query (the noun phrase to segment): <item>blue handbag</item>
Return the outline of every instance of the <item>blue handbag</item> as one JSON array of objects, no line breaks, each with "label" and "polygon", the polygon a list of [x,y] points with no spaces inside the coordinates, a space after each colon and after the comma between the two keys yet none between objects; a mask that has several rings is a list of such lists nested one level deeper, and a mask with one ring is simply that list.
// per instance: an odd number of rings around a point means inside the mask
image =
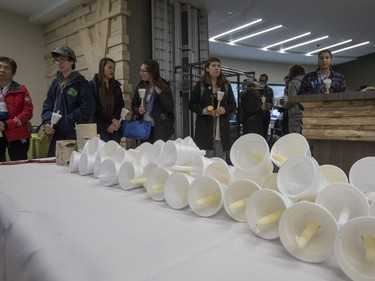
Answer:
[{"label": "blue handbag", "polygon": [[124,137],[129,139],[142,140],[146,139],[149,137],[151,130],[151,122],[149,121],[129,120],[124,120],[122,121],[123,135]]}]

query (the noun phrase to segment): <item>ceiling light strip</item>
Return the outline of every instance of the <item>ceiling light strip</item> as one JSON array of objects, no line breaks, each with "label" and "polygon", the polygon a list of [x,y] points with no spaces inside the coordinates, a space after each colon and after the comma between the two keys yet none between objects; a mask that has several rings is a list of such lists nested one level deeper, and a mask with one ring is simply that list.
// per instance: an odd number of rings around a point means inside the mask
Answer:
[{"label": "ceiling light strip", "polygon": [[274,31],[272,30],[278,29],[282,27],[282,25],[280,25],[270,28],[254,33],[247,36],[242,37],[231,41],[228,43],[231,44],[231,45],[239,41],[241,41],[249,38],[254,37],[258,35],[263,34],[267,32]]},{"label": "ceiling light strip", "polygon": [[285,43],[301,38],[307,36],[311,34],[311,32],[309,32],[302,34],[285,40],[284,40],[265,47],[263,48],[262,49],[262,50],[266,50],[275,46],[280,45],[284,43]]},{"label": "ceiling light strip", "polygon": [[368,41],[354,45],[344,48],[337,50],[332,52],[332,54],[340,52],[351,49],[365,45],[371,43]]},{"label": "ceiling light strip", "polygon": [[323,40],[329,37],[328,35],[326,36],[320,37],[315,39],[300,43],[301,44],[294,45],[280,50],[280,52],[284,52],[291,49],[299,47],[305,45],[318,41]]},{"label": "ceiling light strip", "polygon": [[342,42],[339,42],[339,43],[324,47],[325,48],[322,48],[306,53],[307,56],[309,56],[315,53],[317,53],[323,50],[324,50],[336,47],[340,45],[342,45],[348,43],[352,41],[352,39],[347,40]]},{"label": "ceiling light strip", "polygon": [[263,20],[261,19],[257,19],[259,20],[256,20],[252,22],[246,24],[233,29],[220,34],[210,38],[209,41],[215,41],[215,39],[226,35],[237,31],[245,28],[260,22]]}]

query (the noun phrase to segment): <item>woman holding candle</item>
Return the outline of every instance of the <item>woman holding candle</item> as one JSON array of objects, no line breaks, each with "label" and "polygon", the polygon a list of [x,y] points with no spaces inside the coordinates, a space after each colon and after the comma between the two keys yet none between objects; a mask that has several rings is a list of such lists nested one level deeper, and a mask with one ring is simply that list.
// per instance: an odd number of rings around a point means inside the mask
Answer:
[{"label": "woman holding candle", "polygon": [[[188,106],[190,110],[196,114],[194,141],[200,149],[206,150],[206,157],[219,157],[226,160],[226,152],[230,150],[231,145],[229,120],[231,115],[235,112],[236,106],[234,95],[229,81],[222,72],[220,59],[215,57],[206,60],[204,72],[200,79],[196,84],[191,95]],[[220,91],[225,93],[219,103],[218,96]]]},{"label": "woman holding candle", "polygon": [[305,75],[301,83],[298,94],[321,94],[325,93],[346,92],[346,85],[344,76],[341,74],[332,70],[332,64],[333,60],[331,51],[327,49],[318,52],[318,68],[316,71],[308,73]]},{"label": "woman holding candle", "polygon": [[[174,122],[175,118],[174,111],[174,99],[168,82],[160,76],[160,67],[158,62],[154,60],[148,60],[142,63],[140,71],[141,80],[135,90],[133,96],[131,104],[132,110],[137,119],[151,122],[152,126],[149,138],[142,141],[145,142],[153,143],[157,140],[161,140],[166,141],[170,139],[174,133]],[[142,95],[144,89],[144,97],[140,97],[140,92]]]},{"label": "woman holding candle", "polygon": [[124,105],[124,101],[120,82],[115,79],[115,69],[116,65],[113,59],[107,58],[102,58],[99,63],[99,71],[90,82],[90,87],[94,97],[96,106],[94,116],[94,120],[97,124],[97,131],[101,139],[106,142],[114,139],[119,144],[122,136],[121,123],[121,112]]}]

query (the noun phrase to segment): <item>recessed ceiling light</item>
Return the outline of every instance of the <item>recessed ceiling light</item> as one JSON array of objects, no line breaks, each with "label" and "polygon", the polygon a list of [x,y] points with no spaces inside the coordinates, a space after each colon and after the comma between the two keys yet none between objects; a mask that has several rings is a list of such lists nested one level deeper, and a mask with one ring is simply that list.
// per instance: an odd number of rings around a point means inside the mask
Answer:
[{"label": "recessed ceiling light", "polygon": [[254,33],[247,36],[242,37],[231,41],[230,41],[229,45],[230,43],[231,45],[239,41],[241,41],[258,35],[275,30],[276,29],[278,29],[282,27],[282,25],[280,25],[270,28]]},{"label": "recessed ceiling light", "polygon": [[371,43],[368,41],[354,45],[344,48],[331,52],[333,53],[331,54],[341,52],[347,50],[358,47]]},{"label": "recessed ceiling light", "polygon": [[262,49],[262,50],[266,50],[275,46],[280,45],[284,43],[292,41],[297,39],[303,37],[307,36],[311,34],[311,32],[309,32],[302,34],[285,40],[284,40],[265,47],[263,48]]},{"label": "recessed ceiling light", "polygon": [[352,39],[347,40],[342,42],[339,42],[339,43],[327,46],[323,48],[318,49],[307,53],[305,54],[308,56],[312,55],[312,54],[320,52],[320,51],[336,47],[337,46],[342,45],[348,43],[352,41]]},{"label": "recessed ceiling light", "polygon": [[322,36],[324,37],[320,37],[315,39],[300,43],[301,44],[297,44],[286,48],[281,49],[280,52],[284,52],[291,49],[299,47],[305,45],[318,41],[323,40],[329,37],[330,36]]},{"label": "recessed ceiling light", "polygon": [[246,24],[233,29],[220,34],[210,38],[209,41],[215,41],[215,39],[223,36],[237,31],[245,28],[249,26],[253,25],[262,21],[262,19],[257,19],[259,20],[256,20]]}]

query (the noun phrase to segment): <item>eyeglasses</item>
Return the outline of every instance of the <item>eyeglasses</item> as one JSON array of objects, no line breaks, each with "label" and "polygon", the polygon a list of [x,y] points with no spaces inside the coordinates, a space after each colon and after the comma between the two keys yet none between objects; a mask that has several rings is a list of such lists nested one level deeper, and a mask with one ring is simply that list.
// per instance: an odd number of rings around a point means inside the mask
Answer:
[{"label": "eyeglasses", "polygon": [[140,72],[143,73],[147,73],[149,71],[141,69]]},{"label": "eyeglasses", "polygon": [[12,69],[10,66],[6,65],[0,65],[0,69],[1,69],[5,71],[11,71]]},{"label": "eyeglasses", "polygon": [[61,57],[60,58],[56,58],[52,61],[56,64],[61,63],[64,63],[69,60],[69,59],[65,57]]}]

